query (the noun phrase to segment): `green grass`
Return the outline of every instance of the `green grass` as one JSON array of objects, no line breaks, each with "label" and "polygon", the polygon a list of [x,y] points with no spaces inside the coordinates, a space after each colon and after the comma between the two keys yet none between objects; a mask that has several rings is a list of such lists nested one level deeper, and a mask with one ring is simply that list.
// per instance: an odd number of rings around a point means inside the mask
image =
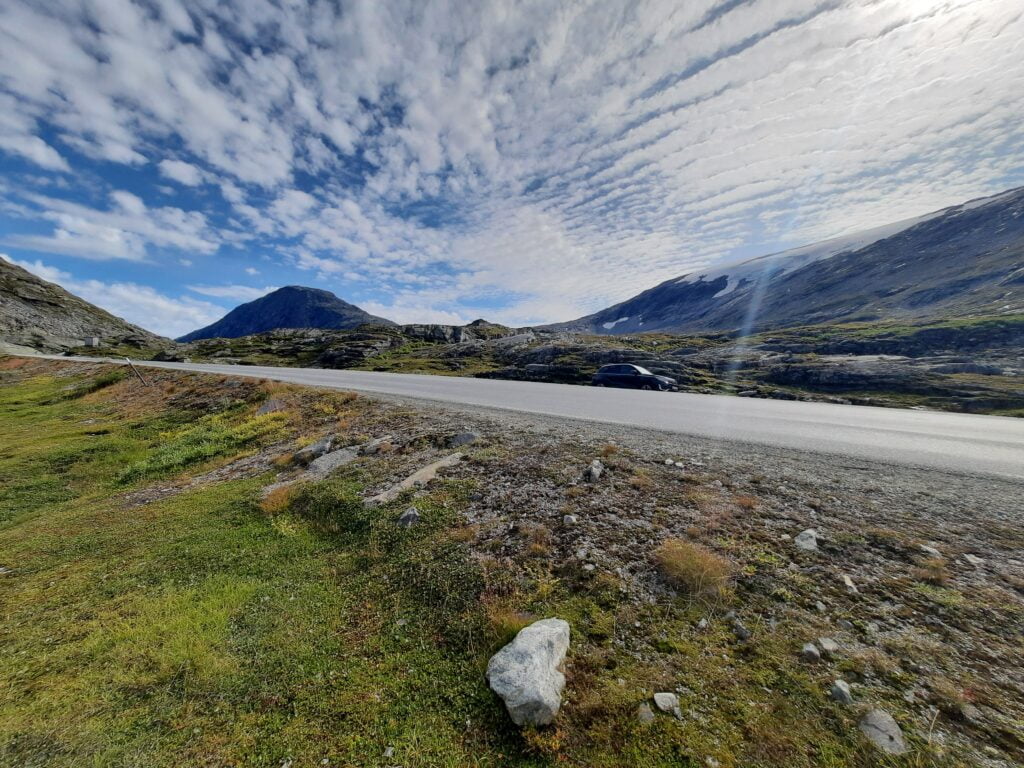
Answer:
[{"label": "green grass", "polygon": [[[827,672],[809,669],[796,659],[792,631],[763,632],[754,646],[738,646],[724,621],[702,634],[692,629],[704,609],[686,600],[639,606],[624,599],[612,574],[594,576],[533,557],[523,577],[499,561],[472,555],[457,531],[474,486],[456,479],[434,484],[428,494],[374,510],[360,502],[373,465],[353,466],[296,494],[287,509],[271,517],[258,509],[259,490],[269,477],[241,479],[186,490],[139,507],[129,503],[125,488],[230,460],[292,433],[282,418],[255,417],[255,405],[228,404],[197,421],[162,402],[141,413],[102,393],[70,400],[55,396],[69,383],[88,388],[89,381],[41,377],[0,386],[0,511],[0,564],[11,572],[0,576],[0,765],[5,766],[341,766],[701,766],[710,755],[726,766],[874,766],[847,714],[826,700]],[[519,733],[482,679],[487,660],[521,621],[555,615],[569,620],[573,633],[564,710],[554,728]],[[636,722],[636,707],[656,690],[686,686],[683,721],[661,716],[649,727]],[[399,529],[393,519],[412,502],[424,521],[412,529]],[[612,640],[624,637],[641,652],[626,652]]]}]

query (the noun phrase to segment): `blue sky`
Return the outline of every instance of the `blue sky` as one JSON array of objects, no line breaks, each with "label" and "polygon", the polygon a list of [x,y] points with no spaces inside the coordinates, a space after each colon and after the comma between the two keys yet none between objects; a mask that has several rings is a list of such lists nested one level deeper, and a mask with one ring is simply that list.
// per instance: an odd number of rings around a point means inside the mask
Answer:
[{"label": "blue sky", "polygon": [[211,322],[230,308],[283,284],[317,285],[396,321],[466,322],[480,316],[514,325],[567,320],[601,308],[678,274],[880,225],[1024,183],[1024,8],[1018,0],[812,0],[558,2],[171,0],[6,0],[0,7],[0,254],[131,321],[174,336]]}]

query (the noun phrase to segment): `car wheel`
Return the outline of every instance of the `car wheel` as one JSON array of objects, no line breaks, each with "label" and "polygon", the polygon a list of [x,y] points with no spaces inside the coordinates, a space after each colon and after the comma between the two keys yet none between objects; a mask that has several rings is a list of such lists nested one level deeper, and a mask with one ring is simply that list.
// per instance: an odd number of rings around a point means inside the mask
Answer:
[{"label": "car wheel", "polygon": [[600,382],[596,382],[591,386],[598,387],[605,387],[605,384]]},{"label": "car wheel", "polygon": [[649,391],[653,388],[649,384],[645,384],[641,386],[641,390]]}]

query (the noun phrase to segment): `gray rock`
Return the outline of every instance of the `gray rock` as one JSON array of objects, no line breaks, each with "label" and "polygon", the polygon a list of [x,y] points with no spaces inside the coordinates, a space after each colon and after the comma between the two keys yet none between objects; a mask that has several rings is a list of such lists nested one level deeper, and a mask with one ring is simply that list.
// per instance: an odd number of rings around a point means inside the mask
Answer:
[{"label": "gray rock", "polygon": [[942,557],[941,552],[936,548],[930,545],[921,544],[919,547],[922,552],[932,557]]},{"label": "gray rock", "polygon": [[815,604],[816,610],[820,613],[827,613],[827,608],[826,604],[822,601],[818,600]]},{"label": "gray rock", "polygon": [[847,591],[851,594],[857,594],[860,592],[849,575],[845,574],[841,574],[841,579]]},{"label": "gray rock", "polygon": [[275,398],[270,398],[263,403],[257,411],[257,415],[263,415],[284,410],[286,406],[282,401]]},{"label": "gray rock", "polygon": [[576,515],[567,514],[563,516],[563,525],[568,526],[573,526],[578,523],[578,519]]},{"label": "gray rock", "polygon": [[678,698],[676,694],[669,692],[659,692],[654,694],[654,702],[658,709],[667,713],[672,713],[679,708]]},{"label": "gray rock", "polygon": [[397,520],[397,524],[402,527],[408,528],[413,526],[420,522],[421,517],[418,511],[413,507],[409,507]]},{"label": "gray rock", "polygon": [[488,663],[486,675],[489,685],[503,700],[511,718],[517,725],[546,725],[551,723],[559,711],[565,678],[560,669],[570,643],[570,628],[568,622],[555,618],[549,618],[535,622],[521,630],[512,641],[493,656]]},{"label": "gray rock", "polygon": [[389,444],[392,438],[388,436],[377,438],[366,443],[359,448],[360,455],[373,455],[379,452],[385,444]]},{"label": "gray rock", "polygon": [[358,450],[351,448],[347,448],[327,453],[314,460],[309,464],[308,471],[318,475],[326,475],[339,468],[355,460],[358,456]]},{"label": "gray rock", "polygon": [[843,705],[848,706],[853,704],[853,696],[849,684],[840,679],[834,681],[830,690],[830,695],[833,700]]},{"label": "gray rock", "polygon": [[742,641],[745,642],[751,639],[753,633],[737,618],[732,618],[731,625],[734,633],[737,638]]},{"label": "gray rock", "polygon": [[472,444],[476,442],[480,439],[480,435],[474,432],[464,432],[455,435],[448,440],[447,443],[449,447],[458,447]]},{"label": "gray rock", "polygon": [[972,554],[964,554],[963,557],[964,560],[971,565],[977,567],[981,565],[985,562],[984,559]]},{"label": "gray rock", "polygon": [[590,482],[595,482],[599,480],[604,470],[604,466],[601,461],[595,459],[588,468],[584,471],[584,479]]},{"label": "gray rock", "polygon": [[858,725],[859,730],[880,750],[888,754],[899,755],[906,753],[907,748],[902,731],[899,726],[887,711],[880,709],[873,709],[863,716]]},{"label": "gray rock", "polygon": [[802,550],[812,552],[817,551],[818,547],[817,541],[818,535],[816,529],[806,529],[796,536],[794,540],[796,547]]},{"label": "gray rock", "polygon": [[329,452],[333,443],[333,436],[327,436],[296,452],[294,456],[295,461],[303,465],[307,464]]},{"label": "gray rock", "polygon": [[820,661],[821,657],[821,653],[815,644],[811,643],[807,643],[802,647],[801,656],[805,661],[814,662]]},{"label": "gray rock", "polygon": [[823,656],[827,659],[833,658],[838,652],[840,647],[838,642],[831,638],[827,637],[819,637],[817,643]]},{"label": "gray rock", "polygon": [[654,721],[655,715],[649,704],[645,702],[639,705],[637,712],[637,719],[642,724],[648,724]]}]

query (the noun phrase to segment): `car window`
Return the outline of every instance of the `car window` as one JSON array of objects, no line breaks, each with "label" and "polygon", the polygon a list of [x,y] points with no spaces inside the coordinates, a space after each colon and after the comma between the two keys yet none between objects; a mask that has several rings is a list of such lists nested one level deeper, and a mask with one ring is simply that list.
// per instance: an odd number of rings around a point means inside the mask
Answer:
[{"label": "car window", "polygon": [[639,374],[646,375],[653,375],[652,372],[640,366],[632,366]]}]

